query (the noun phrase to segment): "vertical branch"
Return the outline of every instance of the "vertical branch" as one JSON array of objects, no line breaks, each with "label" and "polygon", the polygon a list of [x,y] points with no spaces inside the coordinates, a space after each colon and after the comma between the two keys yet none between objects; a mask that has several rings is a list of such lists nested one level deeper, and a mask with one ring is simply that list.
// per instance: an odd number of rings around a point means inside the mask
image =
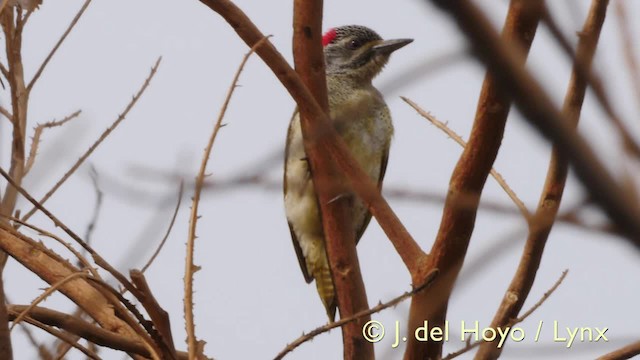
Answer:
[{"label": "vertical branch", "polygon": [[[6,74],[10,87],[12,107],[12,139],[10,169],[11,176],[20,184],[23,180],[26,155],[25,145],[28,96],[25,85],[21,51],[22,39],[22,27],[16,29],[13,7],[9,7],[0,12],[0,21],[4,34],[8,69]],[[4,284],[0,280],[0,354],[3,359],[12,359],[12,351],[11,340],[9,331],[4,288]],[[7,183],[3,197],[0,202],[0,214],[10,216],[15,209],[17,198],[17,189]],[[4,252],[0,252],[0,278],[4,269],[8,255]]]},{"label": "vertical branch", "polygon": [[622,238],[640,249],[640,212],[640,205],[626,195],[623,189],[612,176],[583,137],[565,120],[563,115],[556,109],[548,95],[542,88],[538,81],[521,65],[522,54],[514,51],[501,42],[485,15],[471,2],[467,0],[452,1],[438,0],[430,1],[450,14],[460,29],[474,45],[476,57],[488,67],[500,82],[512,95],[515,103],[527,121],[531,124],[545,137],[556,144],[562,155],[567,157],[578,178],[595,202],[626,237]]},{"label": "vertical branch", "polygon": [[[0,21],[4,33],[9,75],[8,79],[11,92],[12,112],[13,116],[11,120],[13,126],[10,175],[20,185],[23,177],[26,155],[25,149],[28,96],[25,85],[21,51],[22,39],[22,33],[15,28],[13,8],[7,8],[0,16]],[[14,209],[17,199],[17,191],[14,187],[7,185],[0,207],[0,213],[10,216]]]},{"label": "vertical branch", "polygon": [[[492,167],[500,147],[511,102],[511,98],[493,74],[488,72],[485,77],[479,100],[475,119],[468,143],[455,168],[451,178],[439,231],[433,246],[427,268],[440,270],[441,275],[430,288],[414,297],[410,307],[409,334],[413,334],[417,327],[424,325],[424,321],[428,321],[430,326],[444,326],[448,301],[454,284],[463,262],[474,227],[477,210],[482,190]],[[521,48],[527,54],[534,37],[541,14],[540,1],[511,0],[502,35],[504,42],[516,48]],[[419,342],[414,337],[410,337],[404,359],[433,359],[441,357],[442,342]],[[526,58],[521,57],[522,64]]]},{"label": "vertical branch", "polygon": [[222,126],[222,121],[234,91],[237,86],[238,79],[250,55],[266,41],[268,37],[262,37],[243,58],[234,77],[211,134],[207,143],[201,163],[199,171],[196,177],[194,193],[191,209],[187,242],[187,252],[185,260],[184,295],[184,305],[185,325],[187,333],[187,342],[189,355],[189,359],[195,359],[199,352],[201,352],[204,344],[196,339],[195,328],[195,323],[193,311],[193,275],[200,268],[194,264],[194,248],[195,244],[199,202],[206,174],[206,167],[218,133]]},{"label": "vertical branch", "polygon": [[[341,318],[346,318],[369,308],[364,284],[361,274],[356,250],[355,229],[351,224],[351,214],[349,210],[349,198],[340,195],[350,192],[344,175],[332,160],[329,154],[321,148],[321,137],[326,136],[319,123],[306,108],[301,107],[300,111],[302,132],[304,140],[305,151],[311,166],[313,181],[322,216],[325,242]],[[325,114],[329,113],[323,51],[321,43],[323,0],[294,0],[294,21],[293,49],[295,68],[302,81],[306,85]],[[373,359],[373,343],[365,341],[361,334],[362,326],[370,320],[370,316],[364,316],[346,324],[342,328],[345,359]]]},{"label": "vertical branch", "polygon": [[[536,212],[531,223],[527,240],[518,268],[491,324],[492,328],[503,327],[512,319],[517,317],[533,285],[541,260],[545,245],[557,215],[565,186],[568,170],[568,163],[565,157],[561,156],[558,148],[554,145],[552,152],[545,183]],[[571,77],[563,106],[563,113],[572,126],[577,126],[587,87],[587,79],[578,72],[579,61],[588,70],[591,65],[604,21],[609,0],[593,0],[590,10],[582,30],[577,48]],[[500,355],[503,348],[492,342],[482,343],[475,359],[497,359]]]}]

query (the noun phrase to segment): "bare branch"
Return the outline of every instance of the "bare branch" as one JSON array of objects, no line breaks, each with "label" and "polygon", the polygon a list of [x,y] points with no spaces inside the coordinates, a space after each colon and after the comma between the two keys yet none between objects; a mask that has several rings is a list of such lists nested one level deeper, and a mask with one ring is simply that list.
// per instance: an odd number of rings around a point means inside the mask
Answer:
[{"label": "bare branch", "polygon": [[[77,317],[68,316],[68,314],[41,307],[36,307],[30,311],[30,317],[25,320],[28,322],[30,318],[34,319],[42,323],[65,330],[72,334],[76,335],[98,345],[139,355],[150,357],[150,353],[140,340],[135,337],[121,335],[93,325],[92,324]],[[14,317],[28,307],[24,305],[9,305],[9,310],[10,316]],[[186,352],[177,352],[178,359],[183,360],[189,358]]]},{"label": "bare branch", "polygon": [[166,232],[163,238],[153,254],[144,266],[142,267],[141,272],[145,273],[148,268],[149,268],[163,248],[168,238],[175,223],[176,218],[181,204],[183,194],[184,186],[184,182],[181,180],[180,184],[178,196],[176,206],[174,210],[173,214]]},{"label": "bare branch", "polygon": [[51,238],[59,243],[67,249],[77,258],[79,263],[92,274],[95,278],[101,279],[100,275],[87,259],[69,243],[63,240],[59,237],[54,234],[43,229],[28,223],[24,222],[17,218],[0,215],[13,222],[29,228],[36,231],[40,234],[47,237]]},{"label": "bare branch", "polygon": [[[110,300],[113,306],[120,311],[120,315],[127,324],[143,339],[148,347],[150,352],[154,354],[158,352],[157,345],[162,343],[160,342],[156,343],[148,336],[156,334],[153,328],[149,327],[146,321],[139,313],[136,308],[132,305],[112,288],[99,279],[90,277],[86,279],[91,281],[95,284],[101,285],[96,290],[103,292],[105,299]],[[104,269],[117,279],[123,286],[137,298],[141,299],[142,295],[124,275],[119,272],[99,255],[97,252],[55,216],[34,199],[5,172],[4,169],[0,168],[0,173],[9,183],[13,187],[39,210],[45,214],[55,225],[59,227],[87,251],[90,253],[95,263]],[[126,309],[140,321],[138,325],[125,310],[122,304],[126,305]],[[17,256],[5,249],[10,254],[28,267],[23,258]],[[21,235],[10,227],[2,230],[10,232],[17,236]],[[40,276],[44,276],[36,271],[31,270]],[[120,302],[114,301],[116,297]],[[25,249],[19,249],[24,253]],[[140,328],[139,324],[144,328],[144,330]],[[82,307],[82,304],[76,303]],[[82,309],[88,312],[86,308]],[[59,276],[58,272],[55,276]],[[144,333],[145,329],[148,333]],[[0,240],[3,240],[1,235]],[[73,268],[70,264],[69,267]]]},{"label": "bare branch", "polygon": [[[421,108],[415,103],[409,99],[401,96],[401,99],[411,106],[413,108],[422,116],[429,121],[435,126],[446,134],[457,143],[464,148],[467,146],[467,143],[463,140],[461,136],[451,129],[444,123],[440,121],[432,115]],[[527,223],[530,223],[532,217],[530,213],[523,202],[511,188],[500,174],[493,168],[490,171],[490,175],[494,178],[517,207]]]},{"label": "bare branch", "polygon": [[8,3],[9,0],[3,0],[1,4],[0,5],[0,15],[4,10],[5,8]]},{"label": "bare branch", "polygon": [[72,273],[53,284],[48,288],[33,301],[31,302],[29,306],[20,313],[13,319],[13,323],[10,329],[11,331],[24,318],[29,314],[29,311],[35,307],[48,297],[67,283],[77,278],[90,276],[90,274],[82,271],[80,272]]},{"label": "bare branch", "polygon": [[198,217],[198,210],[200,198],[205,176],[206,168],[213,146],[228,106],[237,84],[240,75],[251,54],[269,38],[265,37],[257,42],[243,58],[236,72],[206,147],[196,179],[194,193],[192,201],[187,243],[187,253],[185,261],[184,294],[184,306],[187,337],[188,350],[190,358],[195,358],[200,347],[196,338],[195,329],[195,324],[193,312],[193,275],[199,268],[195,266],[193,262],[194,254],[194,245],[196,237],[196,229]]},{"label": "bare branch", "polygon": [[553,141],[568,159],[575,170],[578,178],[584,185],[595,201],[617,226],[629,237],[625,238],[640,250],[640,224],[637,220],[640,216],[640,205],[630,200],[598,158],[583,137],[571,127],[561,114],[557,111],[549,97],[535,79],[520,64],[523,56],[499,41],[489,21],[476,6],[467,0],[451,2],[442,0],[430,0],[451,14],[455,19],[458,25],[473,42],[477,50],[474,54],[478,56],[498,78],[503,87],[513,95],[516,104],[529,122],[546,137]]},{"label": "bare branch", "polygon": [[[500,84],[500,79],[493,73],[488,71],[485,76],[469,141],[456,165],[451,178],[438,234],[432,247],[426,269],[438,268],[442,274],[430,289],[414,297],[411,303],[408,333],[412,333],[426,321],[435,326],[444,326],[448,302],[455,282],[461,269],[474,228],[477,210],[481,194],[500,147],[511,103],[510,93]],[[502,40],[496,36],[493,40],[498,43],[528,52],[535,36],[540,16],[540,1],[511,0],[502,32]],[[417,359],[441,357],[443,342],[421,342],[412,337],[407,343],[405,358]],[[460,202],[469,199],[473,200],[473,206],[460,206]],[[525,61],[525,56],[518,58],[518,65],[522,66]],[[462,0],[454,3],[461,4]]]},{"label": "bare branch", "polygon": [[425,283],[415,288],[411,291],[403,294],[385,303],[380,303],[374,307],[357,313],[349,317],[344,317],[337,321],[319,327],[303,335],[286,346],[273,360],[279,360],[284,358],[288,354],[304,343],[309,341],[321,334],[329,331],[335,328],[340,327],[346,324],[382,311],[390,307],[394,307],[409,298],[431,285],[431,284],[438,274],[438,270],[436,269],[430,272],[426,278]]},{"label": "bare branch", "polygon": [[[566,182],[568,171],[568,162],[561,154],[561,150],[554,145],[548,168],[545,184],[541,194],[537,209],[529,228],[529,232],[518,267],[495,315],[491,323],[491,328],[501,328],[513,318],[517,317],[525,302],[533,285],[542,258],[546,243],[558,213]],[[588,70],[592,62],[606,14],[608,0],[593,0],[590,10],[582,30],[576,53],[576,57]],[[563,107],[563,114],[574,128],[578,125],[582,106],[586,92],[587,80],[578,70],[578,60],[576,60],[566,94]],[[478,358],[497,359],[500,355],[505,346],[498,347],[496,342],[483,344],[478,352]]]},{"label": "bare branch", "polygon": [[623,360],[632,358],[640,354],[640,340],[624,347],[604,355],[598,358],[597,360]]},{"label": "bare branch", "polygon": [[95,167],[91,164],[90,171],[90,175],[94,189],[96,200],[91,218],[87,226],[85,234],[85,241],[89,244],[91,243],[93,232],[98,221],[103,201],[103,193],[100,188],[98,181],[99,176],[97,171]]},{"label": "bare branch", "polygon": [[[562,283],[568,273],[568,270],[564,270],[559,278],[550,289],[546,291],[540,299],[531,308],[518,318],[510,319],[506,326],[508,327],[512,327],[517,324],[522,322],[538,309],[539,307],[543,305],[546,301],[555,291]],[[461,355],[482,344],[484,344],[482,340],[471,343],[468,343],[468,345],[461,349],[442,358],[442,360],[449,360]]]},{"label": "bare branch", "polygon": [[[350,198],[342,195],[353,192],[347,184],[346,177],[340,170],[322,144],[323,133],[321,128],[315,125],[317,121],[309,109],[304,107],[299,107],[301,128],[305,153],[310,165],[312,181],[320,210],[324,236],[324,241],[337,303],[341,318],[347,318],[369,308],[365,287],[356,250],[356,230],[351,221]],[[322,41],[323,0],[294,0],[293,23],[293,52],[295,68],[303,83],[309,90],[323,113],[328,114],[329,108]],[[373,344],[362,337],[361,330],[370,317],[364,316],[346,324],[342,328],[344,359],[374,359]]]},{"label": "bare branch", "polygon": [[25,166],[24,175],[26,176],[31,169],[35,161],[41,137],[44,130],[45,129],[61,126],[80,115],[81,110],[79,110],[58,121],[54,120],[36,126],[32,140],[28,158]]},{"label": "bare branch", "polygon": [[[147,88],[155,75],[162,58],[163,57],[159,57],[152,68],[149,75],[137,93],[133,97],[121,115],[119,115],[112,125],[107,128],[101,135],[89,148],[49,191],[40,199],[39,203],[43,205],[59,188],[84,162],[95,150],[117,127],[126,117],[129,112],[134,106]],[[38,209],[34,207],[22,217],[22,221],[27,221]]]},{"label": "bare branch", "polygon": [[606,92],[602,81],[594,72],[590,71],[590,67],[576,54],[575,55],[569,40],[562,32],[545,5],[543,18],[551,33],[567,56],[571,58],[573,62],[573,70],[589,84],[597,101],[608,116],[608,118],[618,133],[623,142],[625,151],[634,155],[640,158],[640,146],[631,135],[624,122],[612,104]]},{"label": "bare branch", "polygon": [[[24,321],[50,334],[77,349],[86,355],[89,359],[100,360],[100,357],[96,353],[77,343],[72,337],[65,333],[50,326],[36,320],[28,316]],[[10,313],[10,319],[12,315],[16,315]]]},{"label": "bare branch", "polygon": [[86,0],[73,19],[54,47],[52,49],[47,56],[36,72],[34,76],[26,88],[27,93],[30,93],[35,83],[39,78],[42,74],[47,65],[61,45],[75,26],[90,4],[92,0]]},{"label": "bare branch", "polygon": [[1,114],[7,118],[10,122],[13,122],[13,115],[5,108],[1,106],[0,107],[0,114]]},{"label": "bare branch", "polygon": [[177,358],[175,347],[172,335],[169,315],[159,304],[155,298],[142,272],[137,270],[132,270],[130,273],[131,280],[142,295],[139,300],[151,319],[154,328],[158,331],[160,339],[160,344],[163,346],[164,350],[170,354],[173,359]]},{"label": "bare branch", "polygon": [[[67,276],[80,270],[45,247],[40,243],[33,240],[16,231],[10,226],[0,226],[0,248],[6,252],[28,269],[48,283],[52,284]],[[104,328],[122,335],[137,338],[134,331],[122,320],[114,316],[113,308],[109,302],[99,291],[82,279],[75,279],[72,283],[63,285],[60,291],[85,311],[88,315],[94,319]]]}]

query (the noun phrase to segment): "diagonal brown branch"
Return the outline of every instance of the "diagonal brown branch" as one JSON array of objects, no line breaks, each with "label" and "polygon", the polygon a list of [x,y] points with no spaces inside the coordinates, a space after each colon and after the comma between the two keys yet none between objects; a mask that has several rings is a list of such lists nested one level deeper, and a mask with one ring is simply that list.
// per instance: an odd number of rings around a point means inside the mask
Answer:
[{"label": "diagonal brown branch", "polygon": [[53,284],[48,288],[33,301],[29,305],[27,308],[22,311],[13,319],[13,323],[10,329],[11,330],[18,324],[27,316],[28,316],[29,312],[43,301],[49,296],[60,289],[64,285],[73,280],[77,278],[90,276],[90,274],[83,271],[72,273]]},{"label": "diagonal brown branch", "polygon": [[[147,88],[155,75],[161,61],[162,57],[159,57],[151,69],[150,73],[137,93],[133,97],[124,110],[118,117],[87,150],[49,191],[38,201],[42,205],[49,199],[84,162],[98,147],[118,126],[126,117],[129,112],[135,105]],[[22,221],[27,221],[38,209],[34,207],[22,217]]]},{"label": "diagonal brown branch", "polygon": [[475,54],[497,77],[501,86],[511,93],[517,106],[531,124],[546,137],[555,143],[573,167],[578,178],[588,191],[597,205],[601,207],[614,224],[627,236],[625,240],[640,248],[640,224],[637,220],[640,216],[640,206],[629,199],[598,158],[583,137],[565,121],[564,117],[557,111],[549,97],[535,79],[521,65],[522,54],[510,48],[499,40],[489,21],[475,5],[467,0],[451,2],[444,0],[430,0],[452,15],[459,27],[472,42],[476,50]]},{"label": "diagonal brown branch", "polygon": [[[0,248],[14,258],[32,272],[48,283],[52,284],[80,270],[47,249],[42,245],[8,227],[1,227],[0,232]],[[59,291],[69,298],[80,307],[103,328],[130,337],[137,338],[134,331],[123,321],[115,317],[111,304],[99,291],[82,279],[76,279],[61,287]]]},{"label": "diagonal brown branch", "polygon": [[[418,106],[416,103],[405,97],[400,98],[408,104],[422,116],[447,135],[462,147],[464,148],[468,145],[462,138],[461,136],[451,129],[444,123],[440,121],[432,115]],[[492,168],[490,174],[502,188],[516,206],[528,224],[530,223],[532,216],[521,199],[517,195],[506,182],[502,175]]]},{"label": "diagonal brown branch", "polygon": [[581,77],[583,77],[590,87],[597,101],[608,116],[608,119],[617,131],[624,145],[624,149],[630,154],[640,157],[640,146],[632,136],[626,125],[612,104],[605,90],[603,83],[596,73],[592,72],[587,65],[574,52],[571,43],[563,33],[545,5],[543,20],[558,43],[567,56],[573,60],[573,70]]},{"label": "diagonal brown branch", "polygon": [[[546,243],[558,212],[565,186],[568,172],[568,161],[560,155],[560,150],[554,145],[547,173],[547,177],[529,233],[518,268],[491,323],[492,328],[504,327],[510,320],[517,317],[525,302],[533,285],[542,257]],[[582,30],[576,53],[576,58],[586,65],[588,70],[591,65],[604,21],[609,0],[593,0],[590,10]],[[578,65],[574,63],[574,68],[565,98],[563,108],[563,113],[572,126],[577,126],[587,87],[587,81],[576,69]],[[486,342],[480,347],[475,359],[497,359],[500,355],[505,346],[498,347],[496,343]]]},{"label": "diagonal brown branch", "polygon": [[[73,337],[68,334],[53,327],[43,323],[31,317],[26,317],[25,322],[30,324],[42,330],[63,341],[64,343],[69,344],[69,346],[77,349],[86,355],[88,359],[99,360],[101,359],[95,352],[90,350],[86,347],[81,345],[74,341]],[[53,359],[53,356],[49,354],[44,355],[43,352],[44,348],[40,348],[39,353],[42,359]],[[14,315],[10,313],[10,318]]]},{"label": "diagonal brown branch", "polygon": [[[500,80],[488,71],[485,77],[472,130],[467,144],[452,174],[438,234],[432,247],[430,260],[426,268],[439,268],[442,274],[432,287],[415,296],[411,304],[408,333],[412,333],[427,320],[431,325],[440,327],[444,326],[448,302],[452,289],[464,260],[474,226],[481,193],[496,157],[500,146],[510,106],[511,100],[504,88],[500,86]],[[511,0],[502,35],[503,40],[495,39],[527,53],[535,35],[540,15],[540,1]],[[419,342],[414,337],[408,341],[405,359],[441,358],[442,342]],[[471,196],[474,206],[461,206],[461,199],[468,203]],[[525,58],[521,57],[518,63],[523,65]]]},{"label": "diagonal brown branch", "polygon": [[[130,336],[124,336],[120,334],[103,329],[92,324],[77,317],[72,317],[65,313],[41,307],[35,307],[30,312],[30,318],[34,319],[41,323],[54,327],[66,330],[70,333],[81,337],[95,344],[147,357],[151,356],[148,350],[138,338]],[[25,305],[9,305],[9,311],[11,319],[28,307]],[[185,360],[189,357],[186,352],[177,352],[178,359]]]},{"label": "diagonal brown branch", "polygon": [[34,85],[41,75],[46,67],[61,45],[75,26],[90,4],[92,0],[86,0],[73,19],[54,47],[52,49],[47,56],[36,72],[34,76],[27,86],[26,89],[27,93],[30,93]]},{"label": "diagonal brown branch", "polygon": [[[562,283],[568,274],[568,270],[564,270],[559,278],[549,290],[547,290],[539,300],[528,310],[524,314],[519,317],[510,319],[509,320],[506,326],[511,327],[515,325],[524,321],[549,299],[549,298],[557,289]],[[465,347],[442,358],[442,360],[449,360],[461,355],[471,350],[476,347],[485,344],[482,340],[470,343]]]},{"label": "diagonal brown branch", "polygon": [[349,317],[344,317],[337,321],[319,327],[301,336],[285,347],[273,360],[282,360],[285,356],[293,351],[298,347],[306,342],[313,340],[316,336],[364,317],[368,317],[373,314],[378,313],[388,308],[396,306],[402,302],[428,287],[438,275],[438,270],[433,270],[426,278],[425,283],[385,303],[381,303],[369,309],[357,313]]},{"label": "diagonal brown branch", "polygon": [[597,360],[621,360],[630,359],[640,354],[640,341],[637,341],[626,346],[606,354],[602,356],[597,358]]},{"label": "diagonal brown branch", "polygon": [[163,248],[173,228],[178,213],[181,205],[184,188],[184,182],[181,180],[176,204],[173,214],[166,232],[163,238],[152,255],[146,263],[141,269],[141,272],[144,274],[148,268],[152,265],[158,255]]},{"label": "diagonal brown branch", "polygon": [[[296,72],[291,68],[283,57],[275,48],[272,43],[267,41],[264,45],[256,49],[256,52],[273,72],[294,99],[302,111],[308,111],[310,118],[314,119],[313,124],[318,127],[318,132],[314,129],[310,132],[322,134],[320,146],[328,153],[351,183],[351,187],[369,208],[372,214],[381,226],[412,275],[419,274],[413,279],[413,283],[420,283],[429,272],[423,272],[421,267],[426,259],[426,255],[399,220],[388,204],[381,195],[378,188],[364,172],[350,154],[345,144],[330,124],[330,120],[315,100],[313,96],[300,79]],[[264,36],[245,14],[229,0],[199,0],[204,4],[223,17],[233,28],[241,39],[251,47],[261,40]]]}]

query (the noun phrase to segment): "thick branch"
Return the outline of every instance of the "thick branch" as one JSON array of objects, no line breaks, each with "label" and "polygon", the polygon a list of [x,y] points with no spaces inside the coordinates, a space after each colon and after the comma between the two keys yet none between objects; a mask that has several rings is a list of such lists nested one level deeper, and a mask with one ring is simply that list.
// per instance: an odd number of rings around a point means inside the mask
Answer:
[{"label": "thick branch", "polygon": [[[568,162],[561,156],[558,148],[554,146],[547,174],[545,185],[535,214],[518,268],[491,324],[492,328],[504,327],[512,319],[517,317],[533,285],[541,260],[545,245],[557,215],[565,186],[568,170]],[[576,60],[564,102],[563,113],[572,126],[577,126],[587,86],[586,78],[580,75],[577,69],[577,62],[581,61],[588,70],[593,59],[599,37],[605,18],[608,0],[594,0],[582,30],[576,53]],[[503,347],[498,347],[496,342],[486,342],[481,345],[475,359],[497,359],[501,354]]]},{"label": "thick branch", "polygon": [[[347,318],[369,308],[356,250],[355,229],[351,223],[352,214],[349,209],[350,198],[342,195],[351,191],[342,184],[346,184],[345,177],[339,170],[328,154],[324,152],[319,140],[323,135],[321,127],[317,126],[318,122],[306,108],[301,107],[300,112],[305,151],[311,166],[314,186],[321,210],[326,247],[337,298],[341,318]],[[323,0],[294,0],[294,20],[293,51],[296,70],[302,81],[314,96],[324,114],[329,113],[323,51],[321,43]],[[373,359],[373,343],[366,341],[361,334],[363,325],[370,320],[370,316],[366,315],[346,324],[342,328],[344,351],[344,359]]]},{"label": "thick branch", "polygon": [[[496,157],[500,146],[510,106],[511,99],[496,77],[490,73],[486,74],[479,100],[475,119],[469,140],[452,174],[439,231],[431,252],[431,257],[426,269],[438,268],[442,274],[430,289],[414,297],[411,304],[408,334],[412,334],[418,326],[423,326],[425,319],[432,326],[444,327],[448,301],[454,284],[464,260],[474,226],[481,193]],[[512,0],[503,31],[503,41],[510,46],[520,48],[527,53],[533,40],[541,13],[540,1]],[[441,356],[442,342],[420,342],[410,337],[404,359],[435,359]],[[474,200],[474,206],[468,206],[470,197]],[[463,198],[467,206],[460,206]],[[524,56],[519,61],[524,64]]]},{"label": "thick branch", "polygon": [[624,347],[604,355],[598,358],[597,360],[621,360],[630,359],[640,354],[640,341],[635,342]]},{"label": "thick branch", "polygon": [[[39,243],[23,235],[6,228],[0,228],[0,248],[46,282],[52,284],[78,271],[73,265],[59,257]],[[116,317],[109,301],[97,290],[84,279],[76,279],[60,287],[60,291],[75,303],[104,328],[128,337],[137,338],[135,332],[125,323]]]},{"label": "thick branch", "polygon": [[[70,333],[81,337],[95,344],[130,353],[138,354],[147,357],[151,356],[144,344],[135,337],[121,335],[101,328],[79,318],[68,314],[41,307],[34,307],[29,312],[29,317],[34,319],[44,324],[62,329]],[[26,305],[8,305],[11,321],[20,313],[24,311],[27,307]],[[187,353],[177,351],[178,359],[188,359]]]},{"label": "thick branch", "polygon": [[578,178],[583,184],[593,199],[636,247],[640,249],[640,224],[637,220],[640,216],[640,207],[625,195],[623,189],[612,177],[581,135],[573,128],[555,108],[552,102],[535,79],[520,65],[522,54],[514,51],[505,44],[499,41],[490,23],[477,7],[468,1],[431,0],[437,5],[451,14],[460,28],[474,44],[478,58],[489,67],[490,71],[496,75],[501,85],[514,97],[514,101],[527,120],[545,136],[556,144],[562,155],[567,157],[574,169]]}]

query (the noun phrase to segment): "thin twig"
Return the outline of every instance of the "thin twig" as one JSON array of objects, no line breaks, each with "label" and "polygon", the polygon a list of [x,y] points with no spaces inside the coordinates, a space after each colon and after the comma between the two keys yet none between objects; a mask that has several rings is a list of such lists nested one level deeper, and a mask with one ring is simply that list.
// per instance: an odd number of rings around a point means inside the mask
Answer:
[{"label": "thin twig", "polygon": [[81,110],[79,110],[58,121],[54,120],[41,124],[37,125],[34,132],[28,158],[25,166],[24,175],[26,175],[31,169],[34,164],[38,149],[42,133],[46,129],[61,126],[80,115]]},{"label": "thin twig", "polygon": [[29,306],[16,317],[13,321],[10,331],[26,316],[28,315],[29,311],[35,307],[49,296],[59,289],[62,286],[71,281],[81,277],[88,277],[91,275],[83,271],[79,272],[73,273],[63,278],[59,281],[53,284],[35,299],[31,302]]},{"label": "thin twig", "polygon": [[638,341],[606,354],[598,358],[597,360],[621,360],[630,359],[640,354],[640,341]]},{"label": "thin twig", "polygon": [[[444,123],[440,121],[434,116],[424,110],[413,101],[405,97],[401,96],[400,98],[408,104],[422,116],[429,121],[435,126],[446,134],[463,148],[467,147],[467,143],[463,140],[461,136],[451,129]],[[511,188],[500,174],[493,168],[490,171],[490,175],[495,179],[519,210],[522,215],[528,223],[531,221],[531,214],[523,202]]]},{"label": "thin twig", "polygon": [[[98,345],[134,354],[150,357],[150,354],[141,341],[137,338],[116,333],[94,325],[77,317],[72,317],[65,313],[42,307],[36,307],[30,311],[30,318],[52,327],[56,327],[87,340]],[[10,317],[14,317],[25,309],[27,305],[8,305]],[[189,357],[185,352],[177,352],[178,359],[185,360]],[[29,318],[25,319],[29,323]]]},{"label": "thin twig", "polygon": [[39,78],[42,74],[45,68],[56,52],[72,30],[86,10],[90,4],[92,0],[86,0],[73,19],[54,47],[52,49],[47,56],[36,72],[34,76],[27,86],[26,91],[30,93],[35,83]]},{"label": "thin twig", "polygon": [[[65,259],[47,248],[40,242],[34,240],[15,230],[15,228],[4,222],[0,222],[0,248],[42,279],[50,284],[54,284],[62,278],[80,270]],[[68,284],[59,290],[79,306],[104,328],[125,336],[136,337],[136,332],[123,320],[128,314],[121,314],[114,316],[114,306],[117,310],[117,299],[114,304],[114,298],[105,295],[90,283],[82,279],[72,286]]]},{"label": "thin twig", "polygon": [[454,1],[432,0],[430,2],[445,10],[455,19],[457,24],[474,45],[476,50],[474,54],[497,76],[504,89],[512,94],[516,104],[525,117],[537,130],[560,148],[563,156],[568,158],[578,178],[592,196],[595,203],[599,205],[611,220],[627,237],[623,238],[640,250],[640,224],[637,220],[640,216],[640,206],[630,199],[601,161],[584,137],[569,125],[553,104],[549,96],[534,77],[521,64],[522,54],[500,41],[491,23],[475,4],[467,0]]},{"label": "thin twig", "polygon": [[[119,115],[117,119],[113,122],[89,148],[48,192],[40,199],[39,203],[43,205],[59,188],[84,162],[94,151],[116,128],[126,117],[129,112],[134,106],[148,87],[151,81],[155,75],[162,58],[163,57],[159,57],[151,69],[150,73],[137,93],[133,97],[126,107],[123,113]],[[38,209],[34,207],[21,218],[25,221],[28,220]]]},{"label": "thin twig", "polygon": [[184,307],[187,336],[188,351],[190,358],[196,358],[198,347],[195,331],[195,324],[193,312],[193,274],[200,268],[195,266],[193,262],[194,256],[194,246],[196,235],[196,228],[197,224],[199,203],[205,176],[206,168],[215,140],[222,124],[223,119],[232,96],[236,88],[239,77],[250,55],[254,53],[256,48],[260,46],[269,37],[264,37],[262,40],[255,44],[243,58],[236,72],[223,104],[204,152],[199,171],[196,177],[194,195],[192,201],[187,242],[187,253],[185,261],[184,294]]},{"label": "thin twig", "polygon": [[[560,29],[560,27],[554,19],[546,6],[544,6],[544,14],[543,18],[551,33],[567,56],[571,58],[573,62],[574,71],[589,84],[598,102],[607,115],[623,142],[625,151],[640,158],[640,146],[634,138],[609,98],[602,81],[598,75],[589,69],[590,67],[574,52],[570,42]],[[608,5],[608,0],[605,5]]]},{"label": "thin twig", "polygon": [[94,210],[86,230],[85,235],[85,241],[89,244],[91,243],[92,235],[97,223],[102,208],[103,198],[103,193],[100,188],[98,181],[99,176],[97,171],[95,167],[91,164],[89,173],[91,178],[95,193],[96,197],[96,201],[94,206]]},{"label": "thin twig", "polygon": [[[0,167],[0,173],[8,182],[13,187],[39,210],[45,214],[55,225],[59,227],[80,245],[91,254],[93,259],[96,264],[104,269],[117,279],[123,286],[137,298],[141,297],[140,293],[126,277],[115,269],[106,261],[90,246],[54,215],[39,203],[20,186]],[[158,358],[158,352],[157,345],[149,336],[155,334],[153,328],[149,327],[145,320],[131,304],[103,281],[99,279],[88,277],[88,279],[101,286],[96,289],[99,291],[106,291],[104,294],[106,299],[110,301],[120,312],[127,324],[129,324],[134,331],[144,339],[149,351],[153,354],[154,358]],[[114,300],[113,294],[141,323],[137,323],[128,316],[121,304]],[[144,333],[145,329],[149,333]],[[142,325],[143,329],[138,325]]]},{"label": "thin twig", "polygon": [[44,236],[48,237],[58,242],[72,253],[77,258],[79,262],[85,269],[89,270],[94,277],[101,279],[101,277],[92,264],[77,250],[69,243],[63,240],[59,237],[54,234],[36,226],[25,222],[17,218],[9,216],[0,215],[0,217],[3,217],[16,223],[29,228],[36,231],[40,234]]},{"label": "thin twig", "polygon": [[153,254],[149,259],[146,264],[142,267],[141,272],[145,273],[148,268],[149,268],[163,248],[172,230],[180,208],[183,195],[184,186],[184,182],[181,180],[180,184],[178,196],[176,206],[174,210],[173,214],[166,232],[163,238]]},{"label": "thin twig", "polygon": [[4,115],[10,122],[13,122],[13,115],[9,112],[10,111],[2,106],[0,106],[0,114]]},{"label": "thin twig", "polygon": [[[519,317],[511,320],[507,323],[506,327],[512,327],[517,324],[523,322],[527,318],[541,306],[545,303],[547,299],[551,296],[562,283],[568,273],[568,269],[564,270],[559,278],[550,289],[546,291],[540,299],[527,311]],[[465,347],[442,358],[442,360],[449,360],[461,355],[482,344],[484,341],[480,340],[472,343],[468,343]]]},{"label": "thin twig", "polygon": [[[101,360],[101,359],[96,353],[77,343],[72,337],[61,331],[43,323],[30,317],[26,317],[24,321],[46,332],[68,344],[69,344],[83,353],[90,359]],[[15,315],[14,313],[9,315]]]},{"label": "thin twig", "polygon": [[343,318],[337,321],[326,324],[304,334],[286,346],[274,359],[275,360],[283,359],[286,355],[294,350],[301,345],[311,340],[321,334],[359,319],[382,311],[388,308],[397,306],[400,303],[410,298],[417,293],[425,289],[431,284],[438,274],[438,270],[434,269],[427,275],[425,283],[385,303],[380,303],[374,307],[357,313],[349,317]]}]

